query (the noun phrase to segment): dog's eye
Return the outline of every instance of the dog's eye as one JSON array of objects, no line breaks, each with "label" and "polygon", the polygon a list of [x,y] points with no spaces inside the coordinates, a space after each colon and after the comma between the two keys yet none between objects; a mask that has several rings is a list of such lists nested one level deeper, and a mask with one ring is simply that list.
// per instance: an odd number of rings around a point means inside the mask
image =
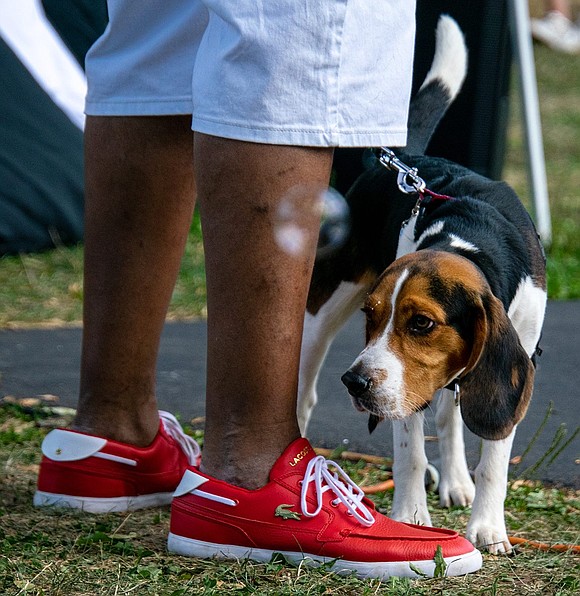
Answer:
[{"label": "dog's eye", "polygon": [[435,322],[431,319],[424,315],[414,315],[409,322],[409,328],[412,332],[420,334],[424,334],[429,332],[435,327]]}]

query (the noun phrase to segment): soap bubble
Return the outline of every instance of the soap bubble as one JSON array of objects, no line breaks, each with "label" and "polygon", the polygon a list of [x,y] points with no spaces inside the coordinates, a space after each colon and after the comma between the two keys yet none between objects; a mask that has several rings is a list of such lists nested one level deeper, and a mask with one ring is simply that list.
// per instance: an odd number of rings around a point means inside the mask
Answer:
[{"label": "soap bubble", "polygon": [[334,189],[329,187],[322,195],[321,200],[321,219],[320,230],[317,248],[317,258],[325,258],[343,246],[347,239],[350,229],[350,212],[346,201],[342,195]]},{"label": "soap bubble", "polygon": [[350,228],[349,208],[343,196],[332,188],[321,189],[317,187],[300,185],[292,188],[284,197],[278,207],[274,232],[277,243],[284,251],[294,256],[305,256],[309,246],[308,231],[313,218],[320,221],[320,229],[317,246],[316,258],[325,258],[343,245],[347,238]]}]

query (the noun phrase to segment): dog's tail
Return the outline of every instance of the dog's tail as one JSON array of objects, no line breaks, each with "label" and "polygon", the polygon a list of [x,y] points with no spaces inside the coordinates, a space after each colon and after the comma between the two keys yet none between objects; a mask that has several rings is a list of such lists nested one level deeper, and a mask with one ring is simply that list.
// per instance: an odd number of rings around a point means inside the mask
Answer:
[{"label": "dog's tail", "polygon": [[456,22],[447,15],[442,15],[437,25],[435,55],[430,69],[420,89],[410,104],[408,123],[408,140],[405,152],[409,154],[423,155],[431,137],[441,119],[460,90],[467,72],[467,50],[462,32]]}]

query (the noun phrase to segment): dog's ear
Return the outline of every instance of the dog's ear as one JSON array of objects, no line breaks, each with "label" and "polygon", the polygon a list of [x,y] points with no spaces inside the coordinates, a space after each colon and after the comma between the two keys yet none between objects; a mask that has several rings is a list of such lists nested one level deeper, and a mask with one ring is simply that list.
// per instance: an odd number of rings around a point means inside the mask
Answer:
[{"label": "dog's ear", "polygon": [[482,438],[493,440],[503,439],[511,433],[514,427],[525,415],[532,395],[535,368],[521,344],[518,336],[508,317],[502,304],[490,291],[477,301],[474,328],[473,348],[465,372],[460,381],[461,397],[461,412],[465,423],[470,430]]}]

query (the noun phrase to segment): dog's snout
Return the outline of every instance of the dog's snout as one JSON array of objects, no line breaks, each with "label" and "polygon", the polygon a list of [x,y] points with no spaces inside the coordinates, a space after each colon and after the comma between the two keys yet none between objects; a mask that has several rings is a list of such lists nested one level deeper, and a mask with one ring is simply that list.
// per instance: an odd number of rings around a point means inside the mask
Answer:
[{"label": "dog's snout", "polygon": [[372,382],[368,377],[365,377],[352,370],[349,370],[342,375],[341,379],[343,383],[347,388],[350,394],[354,397],[358,397],[362,395],[370,389]]}]

